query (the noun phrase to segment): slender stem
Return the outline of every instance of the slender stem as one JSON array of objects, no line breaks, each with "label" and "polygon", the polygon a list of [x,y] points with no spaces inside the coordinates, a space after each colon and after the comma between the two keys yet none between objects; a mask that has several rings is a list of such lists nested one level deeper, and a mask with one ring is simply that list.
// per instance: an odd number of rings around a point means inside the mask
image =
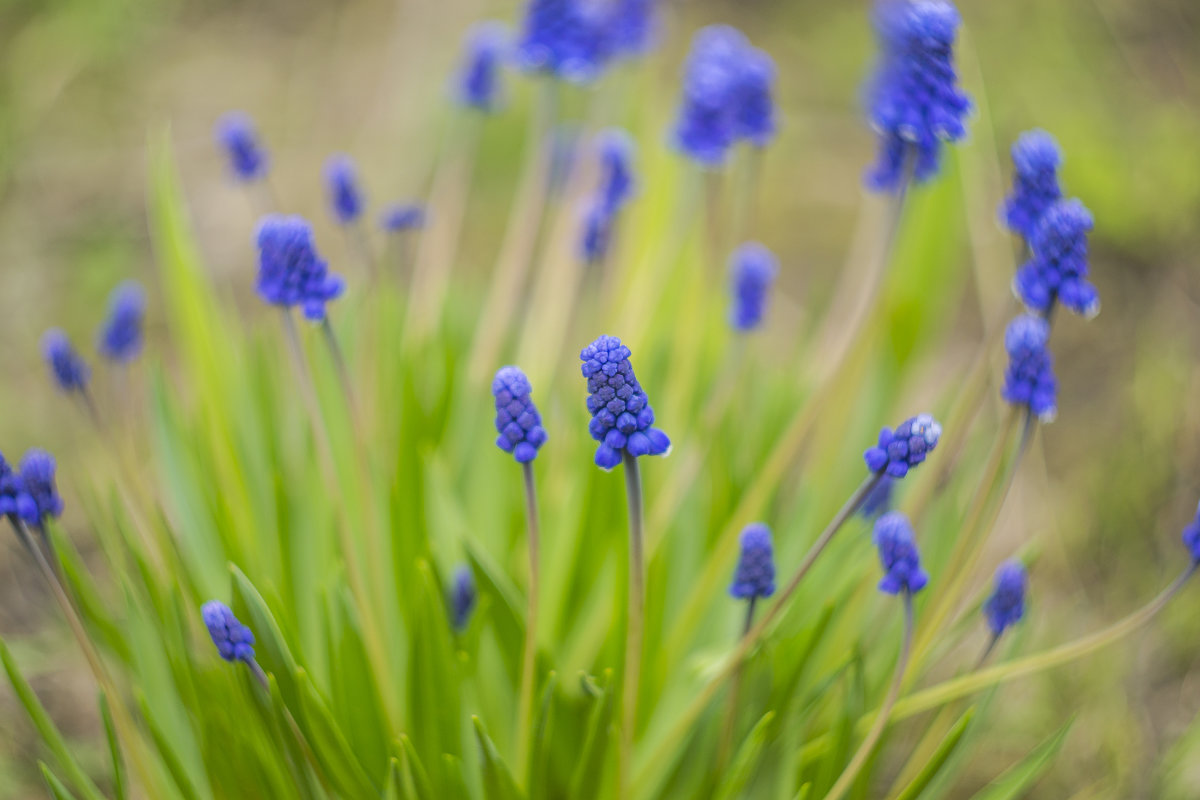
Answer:
[{"label": "slender stem", "polygon": [[244,662],[250,670],[252,675],[264,690],[269,693],[269,681],[263,669],[253,657]]},{"label": "slender stem", "polygon": [[97,407],[91,394],[86,386],[80,388],[80,396],[91,420],[97,427],[100,427],[101,421]]},{"label": "slender stem", "polygon": [[[716,774],[722,773],[730,755],[736,726],[737,713],[740,703],[740,696],[744,670],[744,665],[739,662],[732,678],[724,724],[718,752]],[[757,595],[752,595],[748,601],[741,637],[745,637],[750,631],[752,627]]]},{"label": "slender stem", "polygon": [[357,406],[352,382],[342,349],[327,315],[322,320],[321,326],[323,337],[334,361],[345,396],[352,416],[357,422]]},{"label": "slender stem", "polygon": [[913,627],[913,610],[911,593],[906,590],[903,594],[905,621],[903,639],[900,654],[888,693],[871,729],[845,769],[827,795],[825,800],[839,800],[848,792],[885,730],[899,693],[904,673],[907,667],[911,651]]},{"label": "slender stem", "polygon": [[374,254],[367,233],[365,225],[361,218],[355,222],[345,226],[345,231],[350,247],[354,251],[356,256],[372,279],[376,278],[376,270]]},{"label": "slender stem", "polygon": [[627,624],[623,689],[623,719],[621,729],[619,783],[621,797],[629,797],[629,783],[632,773],[633,742],[637,716],[637,705],[640,673],[644,607],[643,502],[641,480],[636,458],[626,452],[623,457],[629,518],[629,562]]},{"label": "slender stem", "polygon": [[975,667],[976,672],[983,667],[989,656],[993,651],[1000,638],[1000,634],[993,632],[989,638],[988,643],[982,653]]},{"label": "slender stem", "polygon": [[528,532],[529,577],[528,602],[523,659],[523,667],[518,714],[516,768],[524,775],[528,756],[529,732],[536,672],[537,636],[536,631],[540,581],[539,561],[540,551],[540,527],[534,474],[531,461],[522,464],[525,489],[526,517]]}]

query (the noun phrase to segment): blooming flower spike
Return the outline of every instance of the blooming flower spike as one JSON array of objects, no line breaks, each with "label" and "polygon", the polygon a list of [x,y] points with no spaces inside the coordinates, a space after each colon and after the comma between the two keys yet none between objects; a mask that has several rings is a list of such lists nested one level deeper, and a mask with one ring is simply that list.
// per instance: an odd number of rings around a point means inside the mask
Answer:
[{"label": "blooming flower spike", "polygon": [[466,107],[485,112],[493,111],[499,106],[501,97],[500,71],[508,42],[508,31],[502,23],[489,21],[473,25],[467,36],[465,51],[457,79],[456,94],[459,103]]},{"label": "blooming flower spike", "polygon": [[775,591],[775,568],[771,535],[768,527],[760,522],[745,527],[740,538],[741,552],[733,582],[729,590],[730,596],[739,599],[769,598]]},{"label": "blooming flower spike", "polygon": [[739,131],[740,95],[745,56],[750,46],[743,34],[730,26],[714,25],[702,29],[695,34],[685,65],[681,102],[672,136],[675,147],[683,154],[705,167],[718,167],[723,164],[728,150],[735,141]]},{"label": "blooming flower spike", "polygon": [[880,517],[875,524],[873,536],[885,574],[879,585],[879,589],[887,594],[916,593],[928,583],[928,575],[922,570],[911,526],[906,516],[900,512],[892,511]]},{"label": "blooming flower spike", "polygon": [[983,605],[983,611],[993,635],[999,637],[1005,629],[1019,621],[1024,616],[1027,585],[1027,573],[1024,565],[1017,561],[1009,560],[1000,565],[996,572],[993,592]]},{"label": "blooming flower spike", "polygon": [[139,355],[143,346],[143,332],[146,300],[144,288],[137,281],[126,281],[117,287],[110,296],[108,316],[100,332],[99,341],[99,352],[111,361],[122,364],[129,363]]},{"label": "blooming flower spike", "polygon": [[422,228],[426,222],[425,208],[418,203],[397,203],[386,208],[380,219],[380,227],[390,233],[401,233]]},{"label": "blooming flower spike", "polygon": [[473,574],[467,565],[461,565],[456,568],[453,577],[453,581],[450,601],[452,622],[455,629],[461,631],[466,627],[477,600],[477,594]]},{"label": "blooming flower spike", "polygon": [[1049,323],[1040,317],[1024,313],[1012,321],[1006,330],[1005,345],[1010,361],[1006,372],[1002,395],[1007,402],[1026,407],[1043,422],[1052,421],[1056,413],[1056,397],[1057,385],[1053,370],[1053,360],[1048,347]]},{"label": "blooming flower spike", "polygon": [[497,446],[506,453],[511,453],[517,462],[524,463],[532,461],[547,438],[539,413],[531,398],[531,385],[524,373],[516,366],[505,366],[497,372],[492,385],[496,411],[495,425],[499,436],[496,441]]},{"label": "blooming flower spike", "polygon": [[23,501],[18,504],[18,510],[27,523],[38,528],[42,527],[46,518],[58,518],[63,513],[64,503],[58,492],[55,479],[56,467],[55,459],[48,453],[39,449],[30,449],[22,458],[19,468],[19,477],[24,490],[33,501],[32,509]]},{"label": "blooming flower spike", "polygon": [[364,199],[359,185],[357,171],[353,161],[348,155],[338,154],[329,158],[325,166],[325,177],[331,210],[336,221],[343,225],[355,222],[361,215],[364,209]]},{"label": "blooming flower spike", "polygon": [[631,56],[642,55],[654,46],[657,32],[657,10],[658,0],[615,0],[612,10],[612,17],[610,25],[615,53]]},{"label": "blooming flower spike", "polygon": [[562,80],[578,83],[587,83],[599,77],[613,53],[614,42],[606,5],[585,0],[529,0],[522,31],[516,54],[518,66],[525,71],[543,73]]},{"label": "blooming flower spike", "polygon": [[736,330],[746,332],[758,328],[762,321],[769,292],[778,272],[778,262],[774,255],[764,246],[754,241],[740,246],[734,253],[732,259],[732,285],[733,305],[731,315],[731,323]]},{"label": "blooming flower spike", "polygon": [[259,296],[268,303],[286,307],[300,306],[309,319],[319,321],[325,318],[325,305],[342,294],[345,287],[341,277],[328,272],[327,263],[316,253],[311,225],[299,216],[269,215],[263,219],[258,228],[259,266],[256,287]]},{"label": "blooming flower spike", "polygon": [[1059,183],[1058,170],[1062,162],[1061,150],[1052,135],[1042,130],[1033,130],[1021,134],[1012,147],[1011,154],[1015,170],[1012,193],[1007,197],[1001,208],[1001,220],[1012,231],[1019,234],[1027,241],[1031,240],[1044,213],[1063,196]]},{"label": "blooming flower spike", "polygon": [[217,124],[215,134],[218,144],[226,151],[231,174],[240,181],[250,182],[266,176],[268,166],[268,159],[260,143],[252,121],[246,114],[239,112],[230,112],[221,117]]},{"label": "blooming flower spike", "polygon": [[757,148],[765,147],[773,139],[776,132],[776,120],[773,93],[776,71],[774,62],[768,54],[756,48],[749,48],[745,55],[737,90],[737,114],[735,120],[735,136],[748,141]]},{"label": "blooming flower spike", "polygon": [[15,526],[17,517],[27,524],[36,525],[40,519],[37,502],[28,490],[24,481],[19,473],[12,470],[2,454],[0,454],[0,517],[6,517],[13,521]]},{"label": "blooming flower spike", "polygon": [[922,414],[905,421],[893,431],[887,428],[881,430],[877,446],[868,449],[863,455],[869,469],[875,473],[884,473],[896,479],[905,477],[908,471],[924,461],[928,452],[935,449],[941,434],[941,427],[929,414]]},{"label": "blooming flower spike", "polygon": [[205,604],[202,608],[202,616],[211,638],[221,657],[228,662],[241,661],[249,664],[254,660],[255,654],[253,647],[255,639],[249,628],[238,621],[229,607],[216,599]]},{"label": "blooming flower spike", "polygon": [[58,387],[64,392],[85,391],[90,377],[90,369],[70,343],[65,333],[58,329],[50,329],[43,337],[42,344],[44,357],[51,369],[51,373]]},{"label": "blooming flower spike", "polygon": [[1077,314],[1090,318],[1099,312],[1099,293],[1088,280],[1087,237],[1094,225],[1093,216],[1078,199],[1056,201],[1042,216],[1031,241],[1032,258],[1018,272],[1014,280],[1014,289],[1018,298],[1030,309],[1047,316],[1056,301]]},{"label": "blooming flower spike", "polygon": [[611,469],[621,463],[623,456],[664,455],[669,451],[670,441],[666,434],[653,426],[655,418],[647,398],[635,376],[629,359],[630,351],[617,337],[602,336],[581,351],[582,373],[588,383],[587,407],[592,416],[589,431],[598,444],[594,462],[603,469]]}]

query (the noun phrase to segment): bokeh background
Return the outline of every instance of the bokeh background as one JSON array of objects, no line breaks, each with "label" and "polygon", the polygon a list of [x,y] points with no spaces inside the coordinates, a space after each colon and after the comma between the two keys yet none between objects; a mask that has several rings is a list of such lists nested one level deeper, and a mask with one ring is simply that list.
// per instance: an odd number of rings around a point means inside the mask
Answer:
[{"label": "bokeh background", "polygon": [[[464,30],[481,17],[516,21],[520,4],[465,0],[225,2],[221,0],[0,0],[0,447],[12,454],[38,443],[60,453],[96,446],[85,425],[49,387],[37,344],[44,329],[56,324],[89,343],[109,290],[127,276],[144,280],[154,297],[155,273],[144,207],[146,136],[170,125],[196,229],[210,266],[238,300],[251,303],[253,212],[245,197],[231,188],[211,138],[219,114],[238,107],[254,114],[272,150],[274,185],[290,207],[313,218],[334,264],[349,254],[323,210],[320,164],[334,150],[355,156],[371,201],[422,198],[451,118],[445,96]],[[1012,266],[1012,244],[993,221],[1010,170],[1006,149],[1019,131],[1038,126],[1053,132],[1065,150],[1064,184],[1096,213],[1092,268],[1104,305],[1096,321],[1062,317],[1053,341],[1061,383],[1060,418],[1037,442],[1000,519],[997,546],[1039,535],[1029,642],[1053,643],[1091,631],[1140,605],[1172,576],[1180,563],[1179,533],[1200,494],[1200,264],[1200,3],[1183,0],[960,0],[965,29],[958,55],[964,82],[981,108],[967,143],[976,171],[962,213],[946,224],[967,227],[961,267],[980,277],[980,310],[944,309],[955,335],[976,338],[994,308],[997,273]],[[613,103],[632,103],[641,148],[663,148],[681,60],[692,30],[713,21],[734,23],[776,58],[782,134],[769,151],[755,231],[781,257],[784,330],[808,324],[825,307],[846,256],[863,195],[860,178],[875,143],[861,115],[861,87],[873,54],[866,1],[740,0],[667,4],[660,47],[635,74],[622,75]],[[1043,798],[1195,798],[1200,791],[1200,629],[1194,585],[1152,627],[1085,661],[1007,686],[987,740],[968,771],[977,786],[1010,764],[1069,716],[1077,719],[1060,760],[1032,795]],[[0,540],[0,626],[42,698],[87,762],[103,756],[93,685],[54,608],[11,537]],[[515,113],[499,117],[484,136],[460,259],[467,274],[485,272],[506,217],[526,121]],[[0,693],[0,798],[41,796],[37,737],[5,684]],[[514,112],[532,104],[530,80],[510,75],[507,98]],[[87,552],[87,521],[68,513],[67,527]],[[151,302],[151,336],[163,323]]]}]

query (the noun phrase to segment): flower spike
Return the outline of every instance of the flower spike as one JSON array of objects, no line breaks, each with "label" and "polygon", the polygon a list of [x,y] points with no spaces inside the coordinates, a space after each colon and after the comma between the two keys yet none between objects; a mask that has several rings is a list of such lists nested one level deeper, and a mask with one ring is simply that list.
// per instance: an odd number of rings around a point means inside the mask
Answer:
[{"label": "flower spike", "polygon": [[905,477],[910,470],[925,460],[927,453],[935,449],[941,434],[941,427],[931,415],[921,414],[904,422],[893,431],[887,428],[881,430],[877,446],[868,449],[863,455],[869,469],[875,473],[885,472],[890,476],[897,479]]},{"label": "flower spike", "polygon": [[655,417],[647,398],[635,376],[629,359],[630,351],[617,337],[602,336],[581,351],[582,373],[588,382],[587,408],[592,415],[589,431],[599,444],[595,456],[595,463],[606,471],[618,465],[624,456],[666,455],[670,448],[670,440],[664,432],[653,426]]}]

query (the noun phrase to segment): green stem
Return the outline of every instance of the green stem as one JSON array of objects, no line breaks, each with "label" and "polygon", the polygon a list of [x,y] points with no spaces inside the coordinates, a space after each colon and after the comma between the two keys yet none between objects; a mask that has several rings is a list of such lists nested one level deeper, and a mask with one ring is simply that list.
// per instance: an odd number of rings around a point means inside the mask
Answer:
[{"label": "green stem", "polygon": [[529,733],[536,673],[537,636],[536,632],[540,582],[539,575],[540,527],[537,503],[535,480],[531,462],[525,462],[523,467],[528,535],[529,574],[528,603],[523,658],[523,668],[518,713],[516,769],[526,775]]},{"label": "green stem", "polygon": [[357,425],[357,408],[353,385],[342,349],[327,315],[322,320],[321,325],[322,333],[336,367],[341,385],[352,417]]},{"label": "green stem", "polygon": [[636,722],[643,632],[645,592],[644,586],[643,525],[643,503],[641,479],[636,458],[626,452],[623,457],[629,518],[629,560],[627,624],[623,689],[623,717],[621,729],[619,783],[621,797],[630,797],[629,784],[632,773],[633,744]]},{"label": "green stem", "polygon": [[[744,673],[743,664],[739,663],[736,668],[732,679],[727,708],[718,752],[716,774],[722,773],[730,755],[736,726],[737,713],[740,702],[741,687]],[[747,604],[745,619],[741,634],[744,638],[750,631],[752,627],[757,595],[751,595]]]}]

